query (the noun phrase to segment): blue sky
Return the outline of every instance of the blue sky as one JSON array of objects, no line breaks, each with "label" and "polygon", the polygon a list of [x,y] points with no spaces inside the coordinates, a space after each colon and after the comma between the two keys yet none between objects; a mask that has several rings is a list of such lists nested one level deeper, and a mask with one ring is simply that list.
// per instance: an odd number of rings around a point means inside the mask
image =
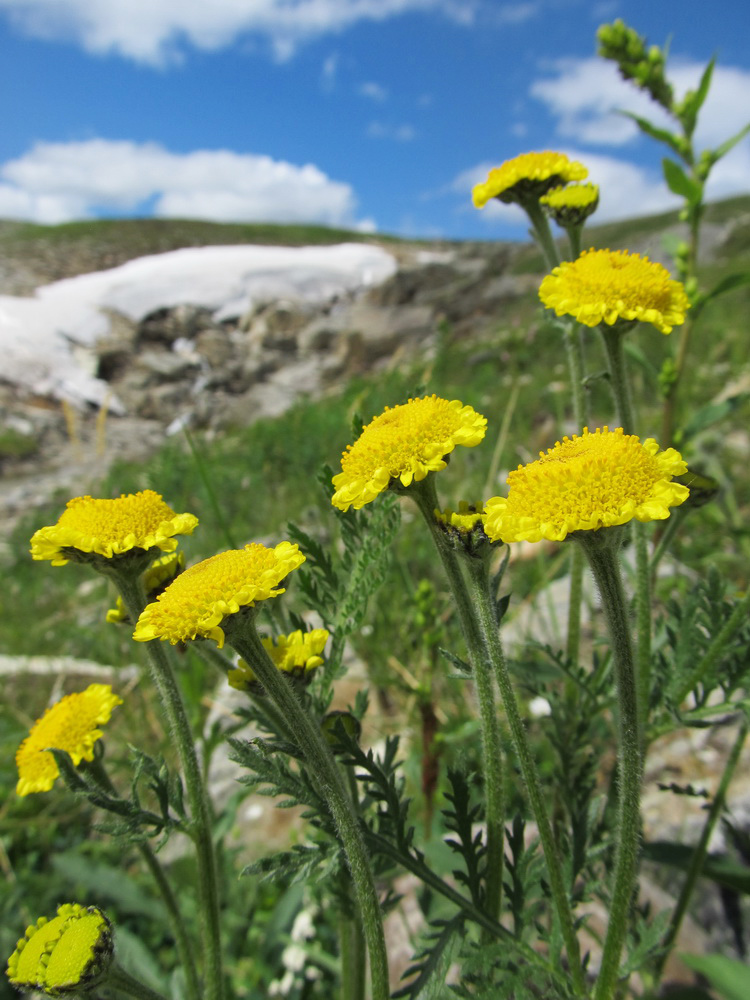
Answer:
[{"label": "blue sky", "polygon": [[[0,92],[4,96],[0,137],[0,216],[50,223],[97,216],[154,215],[237,221],[307,221],[414,236],[457,238],[521,238],[526,228],[516,209],[493,203],[480,213],[471,206],[470,191],[492,165],[528,150],[560,149],[584,161],[603,191],[599,220],[662,210],[675,204],[660,176],[661,150],[611,111],[617,106],[655,115],[647,100],[619,80],[613,66],[596,57],[596,26],[619,16],[656,44],[671,36],[670,69],[679,91],[693,85],[711,54],[719,56],[714,92],[698,134],[699,145],[715,146],[750,120],[750,14],[745,0],[602,0],[522,0],[516,3],[497,0],[0,0]],[[712,197],[750,191],[750,136],[716,168]]]}]

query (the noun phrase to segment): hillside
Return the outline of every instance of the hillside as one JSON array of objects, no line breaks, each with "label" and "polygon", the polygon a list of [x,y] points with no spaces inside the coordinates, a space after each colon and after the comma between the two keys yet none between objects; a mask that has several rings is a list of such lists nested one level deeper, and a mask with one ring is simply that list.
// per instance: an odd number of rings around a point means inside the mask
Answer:
[{"label": "hillside", "polygon": [[[449,246],[450,242],[430,241],[407,241],[385,234],[370,234],[312,225],[240,224],[216,223],[197,220],[148,218],[88,220],[49,226],[0,219],[0,294],[29,294],[39,285],[63,278],[116,266],[137,257],[193,246],[256,244],[287,246],[322,245],[353,241],[384,244],[398,256],[400,248],[410,246]],[[750,194],[724,200],[707,206],[704,230],[704,248],[709,258],[750,255]],[[677,211],[588,227],[590,245],[625,247],[661,258],[663,233],[680,230]],[[540,258],[531,244],[505,244],[514,248],[518,255],[514,270],[533,272],[541,269]]]}]

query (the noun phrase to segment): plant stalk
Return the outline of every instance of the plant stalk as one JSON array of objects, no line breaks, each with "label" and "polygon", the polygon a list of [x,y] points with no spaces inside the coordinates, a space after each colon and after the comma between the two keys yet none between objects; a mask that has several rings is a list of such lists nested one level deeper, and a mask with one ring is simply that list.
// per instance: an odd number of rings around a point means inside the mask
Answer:
[{"label": "plant stalk", "polygon": [[[195,845],[197,866],[204,960],[204,1000],[224,1000],[218,874],[212,834],[211,813],[192,732],[181,693],[169,659],[159,639],[144,642],[152,676],[167,720],[170,733],[177,746],[183,772],[192,822],[190,833]],[[145,604],[139,580],[125,574],[116,574],[116,581],[124,603],[132,622],[136,623]]]},{"label": "plant stalk", "polygon": [[258,679],[283,716],[311,771],[315,775],[327,802],[346,855],[362,920],[369,956],[373,1000],[389,1000],[388,962],[380,908],[371,865],[357,815],[336,762],[317,724],[308,716],[288,681],[272,662],[262,644],[252,621],[247,619],[233,629],[230,618],[225,627],[228,642],[251,666]]},{"label": "plant stalk", "polygon": [[620,957],[625,939],[636,881],[640,834],[640,798],[642,774],[642,758],[638,690],[626,600],[617,553],[621,533],[616,529],[599,529],[599,531],[581,532],[576,535],[588,558],[600,595],[610,637],[618,698],[618,813],[616,849],[608,927],[593,1000],[612,1000],[617,991]]}]

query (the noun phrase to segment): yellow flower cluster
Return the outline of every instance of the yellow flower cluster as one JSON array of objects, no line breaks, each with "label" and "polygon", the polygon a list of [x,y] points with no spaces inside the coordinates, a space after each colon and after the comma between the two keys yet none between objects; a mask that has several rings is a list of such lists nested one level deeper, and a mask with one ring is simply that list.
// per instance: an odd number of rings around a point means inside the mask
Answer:
[{"label": "yellow flower cluster", "polygon": [[7,974],[11,983],[19,989],[26,991],[39,990],[53,996],[77,995],[92,990],[103,981],[113,957],[112,927],[106,915],[96,907],[85,907],[79,904],[62,904],[53,918],[40,917],[35,924],[29,926],[8,961]]},{"label": "yellow flower cluster", "polygon": [[549,191],[539,199],[540,203],[561,227],[579,226],[598,208],[599,198],[599,186],[589,183],[587,184],[572,184],[555,188]]},{"label": "yellow flower cluster", "polygon": [[566,437],[532,463],[522,466],[508,476],[508,497],[493,497],[486,504],[485,531],[492,541],[514,542],[524,540],[535,542],[543,539],[561,541],[570,533],[623,524],[633,519],[644,521],[668,518],[671,507],[682,504],[689,494],[688,488],[670,480],[686,472],[687,468],[679,453],[671,448],[661,451],[653,438],[641,443],[637,436],[624,434],[622,427],[611,431],[606,426],[591,433],[585,427],[581,436]]},{"label": "yellow flower cluster", "polygon": [[199,521],[190,513],[177,514],[165,503],[160,495],[149,489],[135,494],[123,495],[115,499],[95,499],[89,496],[78,497],[69,501],[57,524],[39,529],[31,538],[31,555],[34,560],[49,560],[56,566],[65,565],[71,558],[71,550],[112,558],[137,549],[147,550],[157,548],[165,552],[172,552],[178,545],[175,535],[192,533]]},{"label": "yellow flower cluster", "polygon": [[93,761],[94,745],[103,734],[98,727],[109,721],[113,709],[124,702],[114,694],[110,686],[103,684],[91,684],[85,691],[67,695],[51,707],[36,722],[16,753],[16,759],[19,775],[16,792],[21,796],[50,790],[60,773],[57,764],[48,747],[67,751],[76,767],[82,760]]},{"label": "yellow flower cluster", "polygon": [[620,319],[650,323],[664,334],[670,333],[673,327],[684,322],[689,302],[682,284],[672,278],[662,265],[638,254],[625,251],[591,250],[581,254],[575,261],[562,263],[543,279],[539,292],[542,303],[559,315],[570,314],[581,324],[593,327],[601,323],[612,325]]},{"label": "yellow flower cluster", "polygon": [[472,504],[462,500],[457,511],[449,507],[442,510],[436,509],[434,513],[438,522],[446,528],[452,528],[462,533],[468,533],[483,521],[483,505],[478,503]]},{"label": "yellow flower cluster", "polygon": [[537,200],[550,189],[571,181],[584,180],[588,175],[588,169],[579,162],[570,160],[565,154],[551,151],[524,153],[503,163],[500,167],[490,170],[487,180],[473,187],[472,196],[475,207],[482,209],[491,198],[497,198],[504,203],[521,202],[530,198]]},{"label": "yellow flower cluster", "polygon": [[423,480],[429,472],[443,469],[446,465],[445,457],[458,445],[469,447],[477,445],[485,436],[487,420],[471,408],[457,400],[450,401],[434,395],[410,400],[406,403],[392,408],[387,407],[365,427],[357,441],[348,446],[342,457],[342,472],[332,479],[335,490],[332,504],[345,512],[351,507],[359,509],[397,481],[403,486]]},{"label": "yellow flower cluster", "polygon": [[[322,655],[330,633],[325,629],[319,628],[304,633],[299,629],[287,635],[279,635],[275,639],[263,637],[261,643],[278,669],[294,678],[306,680],[312,672],[324,662]],[[253,669],[244,660],[240,660],[236,669],[229,672],[228,679],[230,686],[241,691],[249,691],[259,685]]]},{"label": "yellow flower cluster", "polygon": [[258,543],[247,544],[244,549],[225,551],[191,567],[178,576],[142,613],[136,626],[134,637],[137,641],[166,640],[173,644],[199,638],[213,638],[221,649],[225,638],[221,625],[225,618],[260,601],[283,593],[285,588],[278,586],[291,571],[297,568],[305,559],[298,546],[286,541],[271,549]]}]

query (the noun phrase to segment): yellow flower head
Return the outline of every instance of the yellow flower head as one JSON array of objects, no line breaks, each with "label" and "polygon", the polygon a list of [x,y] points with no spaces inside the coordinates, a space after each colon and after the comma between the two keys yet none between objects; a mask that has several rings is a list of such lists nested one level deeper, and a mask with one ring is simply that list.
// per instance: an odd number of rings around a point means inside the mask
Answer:
[{"label": "yellow flower head", "polygon": [[510,473],[507,479],[509,489],[507,498],[495,497],[486,503],[485,529],[491,540],[504,542],[552,540],[561,542],[569,533],[623,524],[633,519],[645,522],[669,517],[671,507],[682,504],[689,494],[688,488],[670,480],[688,469],[679,453],[671,448],[661,452],[654,438],[641,442],[637,436],[624,434],[622,427],[611,431],[605,426],[591,433],[585,427],[581,436],[566,437],[533,462]]},{"label": "yellow flower head", "polygon": [[522,154],[505,162],[499,167],[491,170],[486,181],[473,187],[472,196],[475,207],[482,208],[493,197],[505,203],[522,202],[531,199],[537,200],[550,189],[571,181],[584,180],[588,175],[588,170],[583,164],[570,160],[565,154],[549,151]]},{"label": "yellow flower head", "polygon": [[[163,590],[185,567],[185,555],[183,551],[173,551],[166,554],[153,561],[151,565],[143,574],[142,583],[147,599],[150,602],[156,599]],[[114,624],[129,622],[129,617],[121,596],[116,598],[116,606],[108,610],[106,614],[106,622]]]},{"label": "yellow flower head", "polygon": [[123,703],[121,698],[114,694],[110,686],[103,684],[91,684],[85,691],[67,695],[48,709],[32,728],[29,735],[20,746],[16,754],[16,759],[19,775],[16,792],[21,796],[50,790],[59,774],[57,763],[47,748],[53,748],[67,751],[76,767],[82,760],[92,761],[95,742],[104,735],[98,727],[109,721],[113,708]]},{"label": "yellow flower head", "polygon": [[24,991],[40,990],[55,998],[90,991],[99,985],[106,977],[113,955],[113,940],[111,923],[103,912],[95,907],[85,907],[79,904],[64,904],[58,907],[56,916],[52,918],[40,917],[36,923],[28,927],[25,934],[8,960],[7,975],[13,985]]},{"label": "yellow flower head", "polygon": [[222,625],[224,619],[262,600],[285,593],[279,585],[289,573],[306,560],[296,544],[284,541],[272,549],[258,543],[252,543],[239,550],[229,550],[210,557],[183,572],[142,612],[133,635],[136,641],[167,640],[174,644],[198,638],[212,638],[222,648],[225,637]]},{"label": "yellow flower head", "polygon": [[689,304],[688,298],[681,283],[671,278],[665,267],[636,253],[592,249],[582,253],[575,261],[562,263],[543,279],[539,293],[541,301],[558,315],[570,314],[580,323],[592,327],[602,323],[612,325],[618,320],[636,320],[652,324],[664,334],[670,333],[673,326],[683,324]]},{"label": "yellow flower head", "polygon": [[389,487],[392,481],[397,480],[404,486],[423,480],[429,472],[443,469],[447,464],[444,459],[458,444],[471,447],[480,443],[486,432],[486,418],[458,400],[449,401],[434,395],[411,400],[404,404],[387,409],[366,425],[357,441],[348,446],[342,456],[342,472],[332,479],[335,491],[331,504],[344,511],[352,507],[359,509]]},{"label": "yellow flower head", "polygon": [[585,184],[573,184],[555,188],[549,191],[539,199],[540,203],[554,220],[562,227],[580,226],[598,207],[599,199],[599,187],[591,183]]},{"label": "yellow flower head", "polygon": [[110,559],[135,549],[149,550],[155,547],[166,552],[174,551],[178,543],[174,535],[192,533],[199,521],[190,513],[177,514],[166,504],[160,495],[149,489],[135,494],[123,495],[115,499],[95,499],[89,496],[75,498],[69,501],[57,524],[39,529],[31,539],[31,555],[36,560],[51,560],[53,565],[65,565],[73,555],[70,549],[85,553],[94,553]]},{"label": "yellow flower head", "polygon": [[446,508],[442,510],[436,509],[434,513],[439,524],[447,529],[451,528],[463,533],[471,532],[477,525],[482,523],[483,517],[483,504],[470,504],[463,500],[459,502],[459,508],[457,512],[450,508]]},{"label": "yellow flower head", "polygon": [[[320,628],[303,633],[300,629],[288,635],[279,635],[275,639],[263,637],[261,643],[278,669],[296,679],[308,680],[312,672],[324,662],[322,654],[329,635],[328,630]],[[231,687],[241,691],[255,690],[261,687],[251,666],[241,659],[236,668],[228,673],[228,680]]]}]

